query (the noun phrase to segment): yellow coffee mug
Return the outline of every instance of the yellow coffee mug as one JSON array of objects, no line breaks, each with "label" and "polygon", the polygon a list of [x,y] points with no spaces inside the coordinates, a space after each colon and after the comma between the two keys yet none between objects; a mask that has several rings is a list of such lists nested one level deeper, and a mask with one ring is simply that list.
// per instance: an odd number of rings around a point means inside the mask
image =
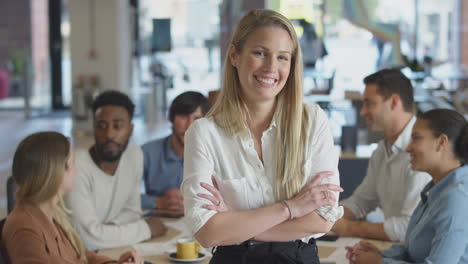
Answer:
[{"label": "yellow coffee mug", "polygon": [[177,250],[176,257],[179,259],[186,259],[184,260],[194,259],[198,258],[199,253],[201,250],[201,246],[197,241],[192,238],[186,237],[177,240]]}]

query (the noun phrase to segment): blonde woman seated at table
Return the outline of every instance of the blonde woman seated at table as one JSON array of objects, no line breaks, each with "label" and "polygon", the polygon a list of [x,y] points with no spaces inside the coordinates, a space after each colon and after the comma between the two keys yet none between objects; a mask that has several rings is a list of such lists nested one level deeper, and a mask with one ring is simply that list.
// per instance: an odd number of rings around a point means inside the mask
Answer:
[{"label": "blonde woman seated at table", "polygon": [[[342,208],[338,207],[339,177],[337,170],[338,154],[333,144],[333,140],[325,113],[316,105],[304,105],[302,99],[302,60],[297,38],[292,24],[282,14],[269,10],[253,10],[246,14],[237,25],[225,61],[223,86],[214,107],[207,117],[195,121],[186,133],[183,191],[186,221],[198,241],[205,247],[217,247],[210,263],[319,263],[314,237],[329,230],[333,224],[342,214]],[[210,187],[206,183],[210,183],[213,175],[224,201],[210,194]],[[212,199],[212,209],[205,198]],[[331,183],[321,184],[323,180]]]},{"label": "blonde woman seated at table", "polygon": [[411,169],[428,172],[433,180],[422,190],[421,199],[410,220],[404,244],[393,245],[390,249],[380,251],[372,244],[364,242],[358,243],[352,248],[348,248],[347,256],[351,263],[359,264],[386,263],[435,263],[439,264],[468,263],[468,212],[466,208],[468,201],[468,167],[466,163],[468,159],[468,124],[464,117],[455,111],[446,109],[436,109],[425,113],[420,116],[413,127],[411,143],[406,148],[411,157]]},{"label": "blonde woman seated at table", "polygon": [[134,251],[122,253],[118,262],[103,256],[99,256],[92,252],[85,249],[82,242],[70,223],[61,197],[71,190],[76,172],[74,162],[74,156],[68,139],[61,134],[54,132],[39,132],[26,137],[19,145],[14,155],[12,171],[14,180],[17,185],[17,203],[14,209],[7,218],[1,238],[2,247],[6,249],[7,261],[14,264],[29,263],[59,263],[63,264],[82,263],[96,264],[113,263],[136,263],[143,264],[143,259]]}]

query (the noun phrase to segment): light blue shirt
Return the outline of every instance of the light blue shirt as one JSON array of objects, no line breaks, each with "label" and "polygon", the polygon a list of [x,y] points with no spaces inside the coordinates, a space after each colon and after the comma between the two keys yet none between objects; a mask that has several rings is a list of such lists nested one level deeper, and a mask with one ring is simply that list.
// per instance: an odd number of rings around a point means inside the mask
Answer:
[{"label": "light blue shirt", "polygon": [[468,263],[468,166],[465,165],[451,172],[438,183],[430,182],[423,190],[421,194],[421,200],[414,212],[410,220],[404,244],[393,245],[390,249],[381,251],[385,257],[381,262],[382,264],[413,263],[426,263],[445,264]]},{"label": "light blue shirt", "polygon": [[179,188],[183,179],[183,159],[178,157],[172,148],[170,139],[172,135],[169,136],[161,139],[151,141],[143,145],[142,147],[144,155],[144,163],[143,178],[145,189],[145,194],[142,194],[141,200],[143,209],[154,209],[156,206],[156,196],[163,196],[166,191],[173,188]]}]

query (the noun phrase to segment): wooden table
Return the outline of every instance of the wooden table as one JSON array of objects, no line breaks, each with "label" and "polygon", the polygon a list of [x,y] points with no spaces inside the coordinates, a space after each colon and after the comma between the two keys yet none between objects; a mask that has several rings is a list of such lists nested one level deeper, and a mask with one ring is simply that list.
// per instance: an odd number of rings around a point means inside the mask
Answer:
[{"label": "wooden table", "polygon": [[[181,237],[189,236],[189,232],[182,219],[161,218],[168,227],[168,231],[164,236],[147,241],[131,246],[101,250],[97,254],[108,256],[117,260],[122,252],[134,249],[138,250],[145,260],[152,262],[155,264],[167,264],[172,263],[167,256],[169,252],[175,252],[176,248],[176,240]],[[345,258],[346,253],[345,246],[351,246],[362,240],[361,238],[343,237],[333,242],[317,241],[320,259],[322,264],[346,264],[350,263]],[[373,243],[379,248],[382,249],[390,247],[391,242],[371,240],[366,240]],[[202,261],[197,263],[208,264],[211,258],[211,252],[209,249],[205,249],[203,253],[207,254],[207,257]]]},{"label": "wooden table", "polygon": [[[156,238],[131,246],[101,250],[97,254],[108,256],[117,260],[121,253],[129,250],[136,249],[144,258],[147,261],[153,262],[155,264],[159,264],[174,263],[169,260],[168,254],[176,251],[176,240],[181,237],[190,236],[190,234],[186,226],[185,226],[183,218],[179,219],[162,218],[163,222],[168,226],[168,232],[164,236]],[[211,254],[209,250],[205,249],[203,253],[209,255],[202,261],[196,263],[207,264],[211,258]]]},{"label": "wooden table", "polygon": [[[345,246],[352,246],[359,242],[359,241],[363,240],[362,238],[348,237],[341,237],[336,241],[331,242],[323,241],[317,241],[318,248],[320,260],[322,264],[347,264],[350,262],[346,258],[346,251]],[[389,248],[393,243],[389,241],[385,241],[373,240],[363,239],[374,244],[380,249],[384,249]]]}]

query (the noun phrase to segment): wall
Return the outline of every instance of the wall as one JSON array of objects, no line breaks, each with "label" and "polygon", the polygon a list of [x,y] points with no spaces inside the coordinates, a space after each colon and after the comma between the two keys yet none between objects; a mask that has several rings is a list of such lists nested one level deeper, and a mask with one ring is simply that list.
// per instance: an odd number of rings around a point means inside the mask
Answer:
[{"label": "wall", "polygon": [[101,85],[105,89],[114,89],[126,92],[130,92],[130,58],[131,54],[130,45],[131,41],[130,22],[130,8],[127,0],[102,0],[96,1],[70,0],[69,7],[71,29],[70,34],[70,43],[72,66],[72,79],[74,84],[80,75],[98,75]]},{"label": "wall", "polygon": [[19,50],[29,49],[31,45],[31,33],[30,0],[17,0],[13,1],[0,1],[0,67],[3,67],[7,59],[12,55],[13,47]]},{"label": "wall", "polygon": [[48,15],[48,0],[32,0],[31,3],[30,15],[31,23],[31,50],[33,55],[32,59],[32,63],[34,71],[34,84],[35,88],[33,92],[36,95],[41,96],[41,101],[46,101],[42,104],[50,106],[51,93],[50,84],[50,67],[49,44],[49,35],[48,26],[49,22]]},{"label": "wall", "polygon": [[464,1],[462,0],[461,3],[461,22],[460,29],[461,39],[460,37],[461,43],[460,47],[461,57],[461,63],[466,72],[467,71],[468,71],[468,22],[468,1]]},{"label": "wall", "polygon": [[[132,94],[131,79],[131,40],[132,38],[130,17],[131,11],[128,0],[93,0],[89,1],[77,0],[69,0],[70,30],[70,44],[73,92],[72,98],[73,110],[80,109],[79,105],[83,103],[81,95],[77,93],[76,85],[81,75],[87,81],[93,76],[97,76],[99,84],[100,91],[111,89],[122,91],[130,95]],[[89,132],[91,131],[91,116],[89,111],[87,119],[81,120],[74,120],[73,125],[74,130]]]},{"label": "wall", "polygon": [[[419,12],[420,16],[419,41],[420,39],[419,54],[420,57],[424,55],[424,46],[427,45],[431,50],[432,55],[438,60],[448,60],[451,55],[449,48],[450,40],[450,25],[451,23],[449,14],[453,11],[454,7],[453,1],[449,1],[441,2],[437,0],[425,0],[424,2],[420,2],[419,6],[420,10]],[[429,17],[437,17],[439,23],[435,26],[429,23]]]},{"label": "wall", "polygon": [[[50,68],[48,36],[48,0],[16,0],[0,1],[0,68],[4,68],[8,66],[11,71],[13,70],[12,61],[16,61],[15,65],[22,65],[17,68],[18,71],[15,79],[20,80],[26,76],[22,74],[26,68],[26,63],[30,63],[33,74],[33,80],[30,82],[31,86],[31,104],[36,107],[47,108],[50,106]],[[24,82],[10,82],[9,97],[18,97],[24,94]],[[9,107],[16,108],[23,108],[23,101],[13,99],[12,103]]]},{"label": "wall", "polygon": [[219,18],[219,11],[215,5],[211,1],[205,0],[192,0],[187,3],[187,35],[190,39],[200,41],[202,41],[195,44],[204,45],[204,40],[213,38],[215,32],[212,26],[217,18]]},{"label": "wall", "polygon": [[[192,1],[180,0],[173,0],[169,1],[165,0],[140,0],[141,2],[140,6],[143,7],[140,26],[142,27],[142,36],[148,36],[152,34],[153,30],[152,18],[171,18],[171,35],[173,48],[175,46],[182,46],[187,44],[188,26],[187,15],[189,11],[187,6],[192,3]],[[209,0],[201,0],[205,2]]]}]

